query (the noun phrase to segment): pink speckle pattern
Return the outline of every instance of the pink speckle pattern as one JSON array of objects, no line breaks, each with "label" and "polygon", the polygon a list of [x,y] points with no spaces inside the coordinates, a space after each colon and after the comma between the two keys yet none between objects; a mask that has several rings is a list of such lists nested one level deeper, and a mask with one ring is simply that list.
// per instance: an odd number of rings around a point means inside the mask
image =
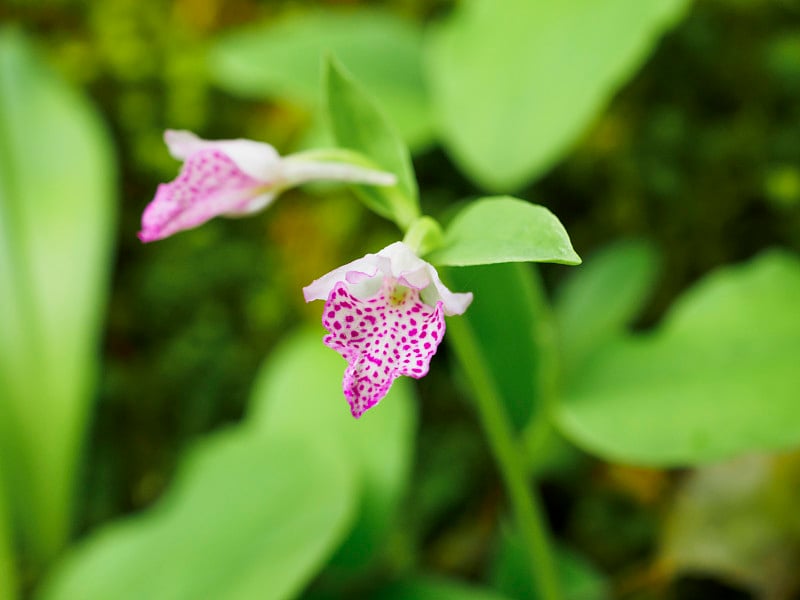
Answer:
[{"label": "pink speckle pattern", "polygon": [[397,287],[397,281],[386,278],[380,291],[370,298],[362,300],[352,295],[344,282],[337,283],[331,292],[325,305],[322,322],[329,333],[323,340],[326,345],[340,353],[349,363],[343,378],[343,391],[350,405],[352,415],[357,419],[386,395],[394,379],[402,375],[419,378],[427,374],[431,358],[435,354],[445,332],[445,323],[442,301],[437,302],[435,308],[424,304],[419,297],[419,289]]},{"label": "pink speckle pattern", "polygon": [[154,199],[146,208],[142,217],[142,229],[138,235],[144,243],[164,238],[183,230],[196,227],[219,215],[246,209],[248,201],[258,194],[264,183],[248,175],[239,169],[231,158],[217,149],[206,149],[195,152],[187,159],[179,175],[173,182],[159,185]]}]

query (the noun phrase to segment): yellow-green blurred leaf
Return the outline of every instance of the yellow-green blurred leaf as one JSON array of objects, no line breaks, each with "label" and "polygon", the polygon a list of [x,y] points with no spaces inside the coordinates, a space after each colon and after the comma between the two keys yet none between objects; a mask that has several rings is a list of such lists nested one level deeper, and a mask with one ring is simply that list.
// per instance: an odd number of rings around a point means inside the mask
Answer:
[{"label": "yellow-green blurred leaf", "polygon": [[0,332],[0,458],[12,513],[18,517],[21,537],[36,561],[50,558],[66,540],[70,526],[72,497],[97,365],[97,343],[104,310],[114,216],[113,155],[105,130],[89,104],[48,70],[24,36],[15,29],[0,30]]}]

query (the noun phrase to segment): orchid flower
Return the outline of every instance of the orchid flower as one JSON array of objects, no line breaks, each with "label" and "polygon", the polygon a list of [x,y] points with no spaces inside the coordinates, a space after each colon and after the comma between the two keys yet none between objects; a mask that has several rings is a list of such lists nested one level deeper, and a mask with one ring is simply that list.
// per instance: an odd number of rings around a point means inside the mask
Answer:
[{"label": "orchid flower", "polygon": [[427,374],[431,358],[435,354],[445,332],[445,315],[461,315],[472,301],[472,293],[453,293],[443,285],[434,267],[421,259],[403,242],[396,242],[375,254],[369,254],[332,271],[303,288],[306,302],[322,299],[326,300],[322,322],[328,333],[323,340],[326,345],[340,353],[348,362],[343,381],[344,394],[350,405],[352,415],[357,418],[383,398],[396,378],[401,375],[420,378]]},{"label": "orchid flower", "polygon": [[194,228],[217,216],[245,216],[266,208],[285,189],[310,181],[331,180],[386,186],[395,184],[395,175],[341,162],[325,162],[298,155],[280,157],[276,150],[268,144],[243,139],[211,141],[204,140],[187,131],[166,130],[164,139],[172,156],[184,162],[181,172],[173,182],[159,185],[155,197],[145,210],[142,217],[142,229],[138,235],[142,242],[147,242],[162,239],[183,230]]}]

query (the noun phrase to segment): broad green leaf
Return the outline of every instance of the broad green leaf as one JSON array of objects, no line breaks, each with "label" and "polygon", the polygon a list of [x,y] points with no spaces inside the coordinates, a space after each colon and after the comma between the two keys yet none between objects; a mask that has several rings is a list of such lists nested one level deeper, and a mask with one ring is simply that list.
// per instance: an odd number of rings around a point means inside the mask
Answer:
[{"label": "broad green leaf", "polygon": [[555,312],[563,358],[568,370],[577,366],[596,348],[613,337],[623,333],[625,329],[635,318],[647,300],[655,282],[658,265],[658,258],[652,246],[646,242],[630,240],[616,243],[606,248],[586,261],[581,269],[574,270],[557,295],[555,303]]},{"label": "broad green leaf", "polygon": [[517,429],[523,428],[533,415],[543,410],[541,403],[542,353],[547,351],[547,315],[540,283],[530,266],[522,264],[500,264],[495,265],[448,269],[445,273],[449,287],[455,291],[473,292],[474,300],[465,314],[454,318],[465,320],[478,340],[485,361],[492,374],[495,384],[503,399],[508,416]]},{"label": "broad green leaf", "polygon": [[375,596],[375,600],[507,600],[511,598],[492,590],[478,587],[454,580],[430,576],[416,576],[407,580],[401,581],[383,589]]},{"label": "broad green leaf", "polygon": [[233,93],[254,98],[285,98],[311,109],[319,104],[322,57],[327,53],[334,54],[376,97],[410,147],[419,148],[431,143],[433,132],[430,104],[421,66],[422,32],[417,24],[386,11],[361,9],[357,10],[305,10],[277,19],[272,19],[223,35],[211,49],[209,65],[212,78],[223,88]]},{"label": "broad green leaf", "polygon": [[2,479],[0,479],[0,600],[15,600],[17,597],[17,585],[16,566],[14,556],[14,545],[12,535],[11,525],[5,499]]},{"label": "broad green leaf", "polygon": [[675,573],[703,573],[720,578],[746,588],[757,598],[786,598],[794,596],[800,584],[800,572],[797,568],[800,558],[800,520],[797,509],[800,498],[800,455],[796,453],[777,456],[751,455],[697,469],[683,480],[666,517],[666,525],[660,551],[660,563]]},{"label": "broad green leaf", "polygon": [[325,80],[328,116],[334,138],[339,146],[360,152],[384,169],[393,173],[398,177],[398,185],[392,188],[384,188],[372,186],[354,186],[365,204],[380,215],[393,220],[404,230],[419,216],[418,189],[408,150],[378,106],[352,77],[331,57],[326,63]]},{"label": "broad green leaf", "polygon": [[341,453],[321,442],[283,434],[266,437],[250,428],[240,427],[203,441],[188,457],[171,489],[157,505],[145,513],[106,527],[67,555],[38,597],[49,600],[142,600],[192,600],[203,597],[224,600],[263,598],[280,599],[294,597],[323,563],[347,529],[355,507],[355,485]]},{"label": "broad green leaf", "polygon": [[563,155],[620,86],[636,71],[651,51],[661,33],[679,18],[688,0],[566,0],[559,2],[533,2],[529,0],[464,0],[447,20],[433,31],[425,56],[438,128],[449,151],[468,176],[489,190],[506,192],[516,190],[549,168]]},{"label": "broad green leaf", "polygon": [[68,536],[74,487],[97,367],[97,343],[104,310],[114,216],[113,153],[105,130],[89,104],[48,70],[24,36],[13,28],[0,30],[0,332],[0,471],[5,476],[11,512],[19,523],[22,539],[35,561],[44,561],[57,552]]},{"label": "broad green leaf", "polygon": [[746,452],[783,449],[800,444],[800,412],[798,408],[800,337],[800,260],[793,255],[777,252],[765,253],[746,265],[722,269],[710,275],[679,300],[658,329],[649,335],[629,336],[609,343],[568,380],[558,417],[562,431],[579,445],[602,456],[623,462],[658,465],[683,465],[715,460]]},{"label": "broad green leaf", "polygon": [[456,215],[446,229],[442,246],[425,258],[434,264],[446,266],[463,266],[525,261],[552,262],[573,265],[582,262],[572,247],[568,234],[558,219],[547,208],[510,197],[486,197],[470,203]]},{"label": "broad green leaf", "polygon": [[304,330],[296,334],[272,352],[256,382],[248,420],[270,437],[287,431],[302,439],[324,440],[346,454],[349,468],[361,484],[359,516],[348,540],[334,560],[339,567],[361,567],[370,562],[385,539],[409,480],[413,452],[416,416],[411,382],[404,377],[395,381],[388,396],[358,420],[352,417],[342,391],[342,380],[346,364],[340,355],[322,344],[322,330]]}]

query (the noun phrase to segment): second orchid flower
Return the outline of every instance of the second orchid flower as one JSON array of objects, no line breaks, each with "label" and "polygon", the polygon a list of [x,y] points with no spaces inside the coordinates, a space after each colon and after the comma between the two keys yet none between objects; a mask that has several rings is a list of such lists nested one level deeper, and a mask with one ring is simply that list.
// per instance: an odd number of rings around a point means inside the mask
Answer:
[{"label": "second orchid flower", "polygon": [[159,186],[154,198],[144,211],[139,239],[145,242],[160,240],[181,231],[196,227],[217,216],[243,216],[265,209],[284,190],[310,181],[331,180],[385,186],[395,185],[395,175],[341,162],[330,162],[310,159],[299,154],[282,157],[269,144],[242,139],[210,141],[201,139],[189,131],[166,130],[164,138],[172,157],[184,161],[181,172],[174,181]]}]

